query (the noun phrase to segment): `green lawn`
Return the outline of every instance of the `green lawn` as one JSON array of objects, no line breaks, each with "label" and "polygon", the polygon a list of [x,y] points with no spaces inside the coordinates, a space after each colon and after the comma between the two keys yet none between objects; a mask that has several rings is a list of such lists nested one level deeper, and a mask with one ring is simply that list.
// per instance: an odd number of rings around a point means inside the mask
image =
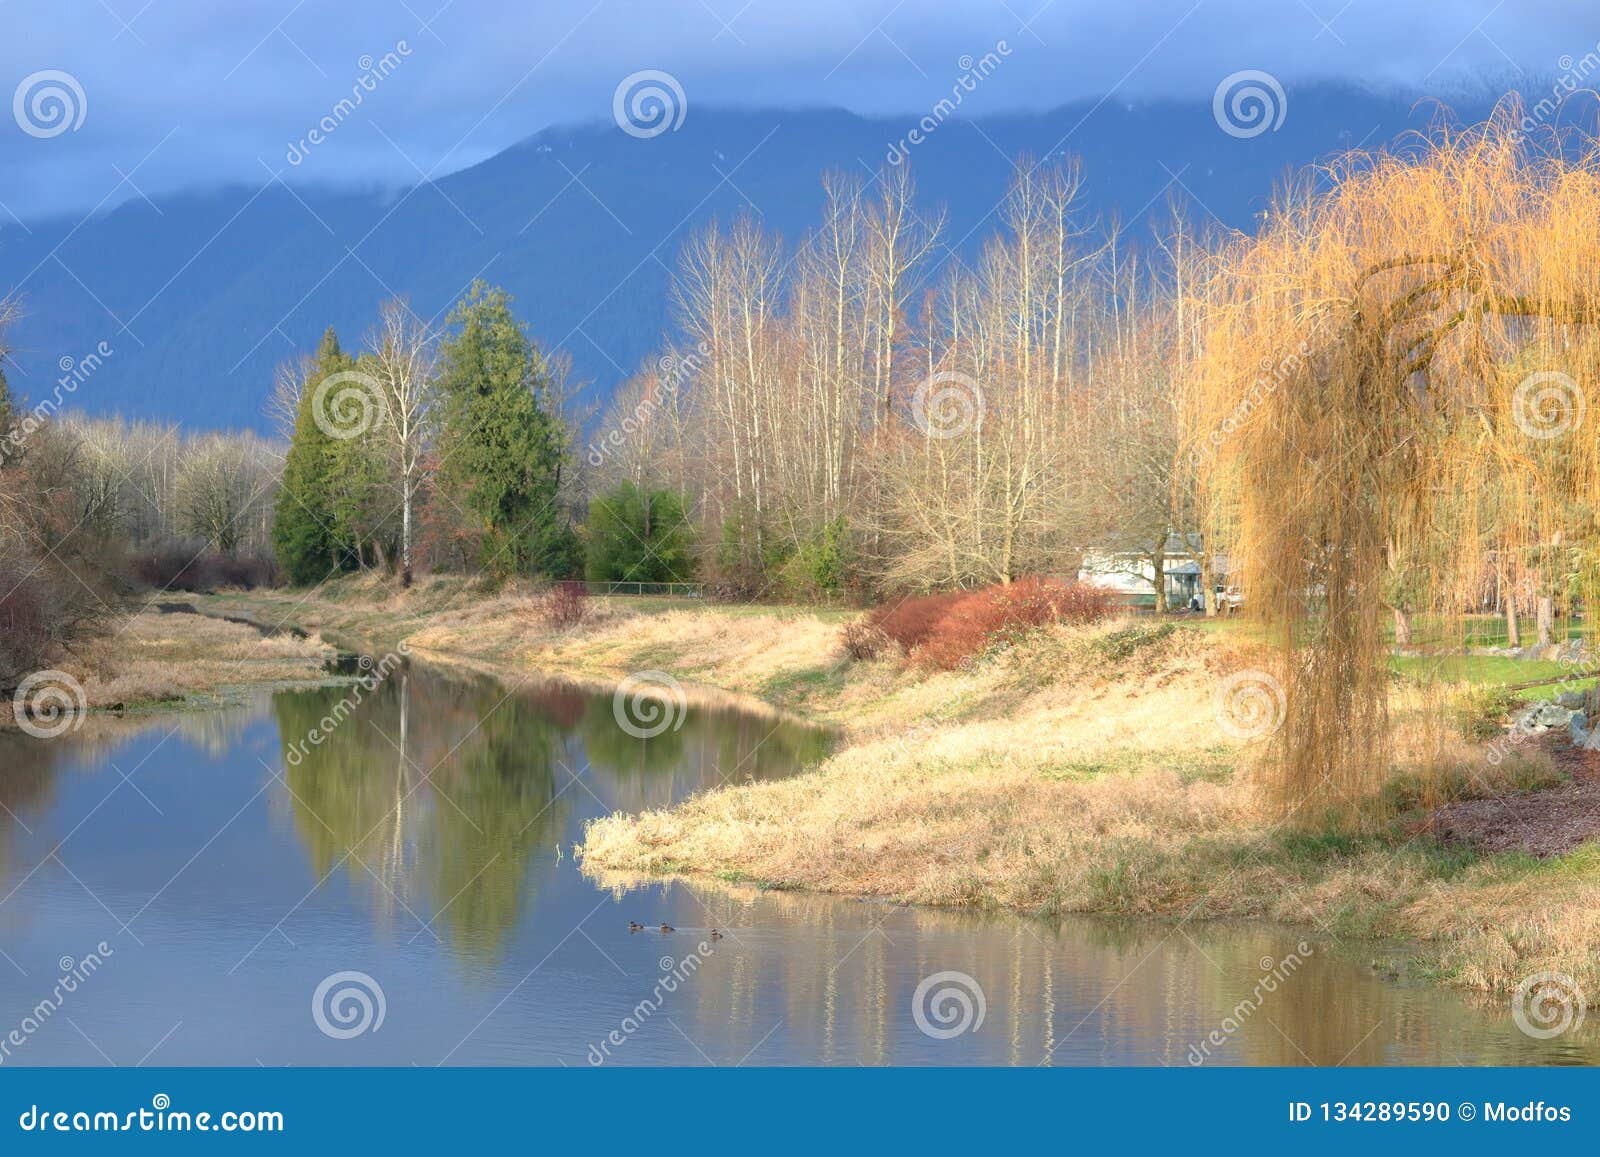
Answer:
[{"label": "green lawn", "polygon": [[1194,615],[1186,618],[1177,618],[1172,620],[1182,627],[1200,630],[1212,633],[1227,633],[1243,631],[1246,627],[1246,618],[1239,616],[1206,618],[1202,615]]},{"label": "green lawn", "polygon": [[[1584,688],[1595,684],[1594,676],[1576,677],[1583,674],[1580,668],[1549,660],[1523,660],[1507,657],[1449,654],[1436,656],[1391,656],[1388,660],[1391,671],[1418,682],[1436,681],[1486,686],[1536,685],[1516,692],[1517,697],[1530,700],[1549,696],[1559,690]],[[1474,646],[1503,645],[1504,622],[1496,616],[1474,616],[1469,621],[1468,636]],[[1245,618],[1195,618],[1176,621],[1184,628],[1217,634],[1246,632],[1252,627]],[[1575,623],[1563,634],[1558,623],[1557,637],[1577,637],[1581,632]],[[1495,644],[1493,627],[1498,622],[1501,643]]]},{"label": "green lawn", "polygon": [[1502,685],[1528,683],[1536,681],[1556,682],[1577,671],[1572,666],[1553,661],[1537,660],[1522,660],[1493,656],[1438,655],[1390,657],[1391,669],[1418,681],[1463,682],[1478,685]]},{"label": "green lawn", "polygon": [[[1473,614],[1454,622],[1429,616],[1416,616],[1413,621],[1413,635],[1416,642],[1475,647],[1503,647],[1507,645],[1506,623],[1503,616],[1495,614]],[[1582,636],[1584,626],[1578,619],[1557,619],[1554,628],[1554,637],[1558,642]],[[1537,640],[1536,622],[1529,616],[1520,621],[1521,646],[1530,646]],[[1385,638],[1393,643],[1392,619],[1386,619],[1384,626]]]}]

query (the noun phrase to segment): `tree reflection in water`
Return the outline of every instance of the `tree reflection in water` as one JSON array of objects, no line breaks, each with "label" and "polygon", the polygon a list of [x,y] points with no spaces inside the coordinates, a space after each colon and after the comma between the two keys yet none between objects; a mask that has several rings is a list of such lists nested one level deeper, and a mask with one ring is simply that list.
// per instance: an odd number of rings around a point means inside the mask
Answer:
[{"label": "tree reflection in water", "polygon": [[525,905],[531,859],[577,841],[584,818],[610,811],[663,807],[696,791],[730,781],[782,776],[822,757],[828,744],[824,732],[790,721],[706,705],[688,709],[680,726],[644,740],[625,733],[617,724],[610,695],[545,681],[510,687],[488,677],[462,678],[411,665],[369,689],[321,688],[280,692],[273,700],[289,807],[318,879],[342,871],[370,894],[375,920],[390,924],[398,912],[443,938],[461,959],[491,962],[498,958]]}]

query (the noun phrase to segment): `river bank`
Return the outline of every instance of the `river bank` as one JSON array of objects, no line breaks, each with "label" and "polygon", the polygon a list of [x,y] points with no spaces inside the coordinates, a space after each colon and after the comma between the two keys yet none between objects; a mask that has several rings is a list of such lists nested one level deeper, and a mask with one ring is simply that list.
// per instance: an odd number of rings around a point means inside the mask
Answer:
[{"label": "river bank", "polygon": [[[430,580],[402,596],[357,579],[309,597],[279,591],[199,599],[201,609],[408,645],[423,656],[455,657],[504,672],[555,672],[613,681],[646,670],[752,697],[837,728],[842,739],[831,756],[793,780],[722,787],[664,811],[612,816],[590,825],[581,848],[586,869],[596,873],[693,874],[772,887],[875,897],[916,904],[1006,909],[1045,916],[1074,912],[1152,917],[1181,923],[1216,918],[1264,919],[1312,927],[1336,938],[1414,945],[1408,960],[1380,962],[1470,989],[1503,992],[1541,969],[1567,973],[1585,992],[1600,993],[1593,948],[1600,940],[1600,874],[1594,843],[1543,858],[1436,838],[1413,792],[1395,790],[1390,823],[1366,837],[1283,829],[1261,805],[1248,770],[1253,746],[1218,727],[1213,689],[1246,659],[1234,641],[1214,633],[1135,622],[1079,631],[1045,629],[960,671],[929,674],[893,658],[851,663],[838,641],[845,612],[792,608],[674,607],[645,600],[609,601],[579,627],[551,628],[524,594],[476,592],[454,580]],[[1455,794],[1486,798],[1562,782],[1565,774],[1532,745],[1497,763],[1463,740],[1449,753]]]},{"label": "river bank", "polygon": [[[184,611],[190,607],[186,599],[163,598],[130,607],[105,634],[86,642],[61,658],[51,670],[36,673],[33,695],[21,695],[41,711],[53,713],[47,732],[68,724],[52,712],[62,707],[72,715],[105,713],[136,714],[154,711],[212,708],[238,699],[246,690],[322,682],[329,677],[327,667],[336,650],[321,639],[284,632],[266,636],[252,626]],[[18,727],[15,699],[0,696],[0,730]]]}]

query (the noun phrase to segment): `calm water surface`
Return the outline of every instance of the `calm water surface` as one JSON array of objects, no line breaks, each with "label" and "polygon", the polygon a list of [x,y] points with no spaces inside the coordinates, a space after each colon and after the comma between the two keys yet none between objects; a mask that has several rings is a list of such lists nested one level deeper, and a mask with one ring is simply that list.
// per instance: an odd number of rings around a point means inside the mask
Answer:
[{"label": "calm water surface", "polygon": [[[1305,936],[1308,952],[1283,983],[1261,983],[1303,940],[1300,931],[1248,926],[1133,926],[915,910],[865,902],[670,882],[616,890],[585,876],[570,854],[586,820],[614,811],[661,807],[711,785],[789,775],[826,752],[823,733],[740,710],[691,707],[678,728],[641,741],[618,727],[611,697],[548,682],[509,686],[412,667],[370,691],[319,744],[303,742],[352,690],[347,687],[275,693],[228,712],[92,722],[79,734],[47,741],[0,734],[0,1037],[21,1026],[4,1064],[794,1064],[1190,1064],[1202,1046],[1213,1064],[1594,1063],[1600,1050],[1592,1025],[1549,1041],[1528,1038],[1501,1007],[1480,1008],[1445,990],[1387,981],[1369,965],[1376,951]],[[340,972],[364,972],[382,993],[382,1024],[344,1039],[324,1033],[362,1023],[357,1001],[314,1003],[319,984]],[[36,1007],[103,942],[110,953],[41,1020]],[[629,933],[629,920],[678,931]],[[366,981],[332,981],[331,994]]]}]

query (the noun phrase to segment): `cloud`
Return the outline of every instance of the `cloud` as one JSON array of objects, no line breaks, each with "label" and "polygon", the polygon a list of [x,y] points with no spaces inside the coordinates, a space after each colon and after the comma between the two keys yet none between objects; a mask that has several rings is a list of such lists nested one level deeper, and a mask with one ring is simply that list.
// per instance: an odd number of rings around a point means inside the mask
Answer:
[{"label": "cloud", "polygon": [[[0,120],[0,219],[70,213],[192,186],[265,182],[275,172],[294,182],[391,187],[463,168],[549,125],[606,118],[617,81],[640,68],[662,69],[679,78],[693,106],[840,106],[864,113],[921,113],[950,89],[965,56],[980,56],[1004,39],[1012,53],[962,114],[1049,107],[1083,98],[1208,97],[1218,78],[1243,68],[1266,69],[1287,83],[1329,78],[1437,92],[1488,78],[1505,85],[1557,73],[1560,59],[1596,51],[1600,17],[1578,0],[1543,3],[1536,14],[1482,0],[1446,5],[1424,0],[1309,0],[1304,3],[1166,0],[1119,4],[1093,0],[742,0],[452,0],[248,0],[221,5],[205,0],[107,0],[101,5],[61,5],[58,0],[9,0],[0,55],[0,99],[40,69],[63,69],[80,81],[89,104],[82,128],[43,140]],[[297,165],[291,148],[340,108],[370,68],[404,43],[409,52]]]}]

